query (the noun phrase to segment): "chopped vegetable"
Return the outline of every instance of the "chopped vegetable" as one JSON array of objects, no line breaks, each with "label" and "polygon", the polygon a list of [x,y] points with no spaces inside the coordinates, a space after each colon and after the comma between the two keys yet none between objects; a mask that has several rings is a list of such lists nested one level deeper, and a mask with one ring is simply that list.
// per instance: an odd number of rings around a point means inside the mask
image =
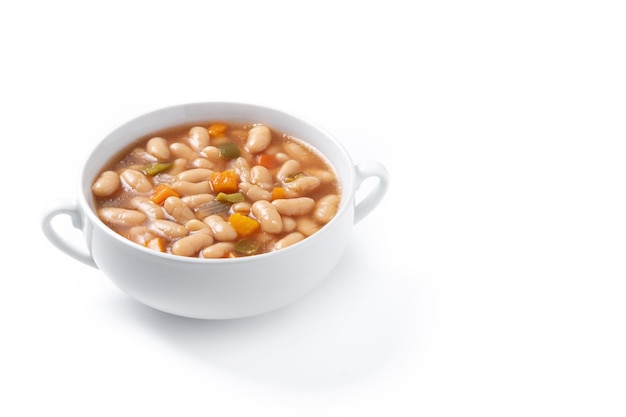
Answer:
[{"label": "chopped vegetable", "polygon": [[208,128],[208,129],[210,136],[216,137],[223,136],[225,132],[227,129],[227,125],[223,123],[212,123]]},{"label": "chopped vegetable", "polygon": [[281,199],[285,198],[286,192],[286,190],[282,187],[274,187],[271,194],[272,200]]},{"label": "chopped vegetable", "polygon": [[143,169],[144,174],[148,175],[153,176],[166,171],[172,167],[174,163],[154,163]]},{"label": "chopped vegetable", "polygon": [[223,203],[229,203],[231,204],[245,201],[245,197],[241,192],[231,193],[229,194],[221,192],[216,196],[216,200]]},{"label": "chopped vegetable", "polygon": [[238,191],[238,176],[234,170],[226,170],[228,171],[215,172],[210,175],[210,181],[213,191],[217,193],[223,192],[224,193],[234,193]]},{"label": "chopped vegetable", "polygon": [[231,142],[226,142],[217,146],[220,152],[220,157],[223,159],[235,159],[241,155],[239,147],[235,144]]},{"label": "chopped vegetable", "polygon": [[291,182],[297,179],[301,178],[305,176],[304,172],[301,171],[296,173],[287,176],[286,178],[285,176],[284,182],[287,183]]},{"label": "chopped vegetable", "polygon": [[171,196],[180,197],[180,194],[173,189],[167,185],[163,183],[157,185],[153,193],[149,199],[156,204],[162,205],[167,198]]},{"label": "chopped vegetable", "polygon": [[211,215],[220,214],[224,214],[228,213],[230,208],[230,204],[227,204],[216,200],[212,200],[199,206],[194,209],[195,212],[198,217],[205,218]]},{"label": "chopped vegetable", "polygon": [[266,168],[271,169],[275,167],[276,165],[276,161],[274,156],[269,154],[260,154],[258,157],[258,164],[265,167]]},{"label": "chopped vegetable", "polygon": [[240,236],[249,236],[253,234],[260,228],[260,224],[257,220],[245,215],[238,213],[234,213],[229,217],[228,221],[231,225],[237,232]]},{"label": "chopped vegetable", "polygon": [[164,238],[160,237],[155,237],[146,243],[146,247],[155,250],[162,252],[166,252],[166,242]]},{"label": "chopped vegetable", "polygon": [[244,238],[239,241],[235,245],[234,250],[238,253],[245,255],[253,255],[258,252],[260,246],[259,242],[249,239]]}]

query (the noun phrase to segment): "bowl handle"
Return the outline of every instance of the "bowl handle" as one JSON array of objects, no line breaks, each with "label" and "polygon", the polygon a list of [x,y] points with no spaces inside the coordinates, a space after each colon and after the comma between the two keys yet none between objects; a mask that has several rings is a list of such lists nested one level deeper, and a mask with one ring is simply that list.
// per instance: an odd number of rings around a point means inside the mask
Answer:
[{"label": "bowl handle", "polygon": [[71,218],[73,227],[82,231],[83,227],[83,220],[81,211],[76,202],[62,201],[58,201],[48,208],[43,215],[41,226],[44,234],[50,242],[64,253],[85,264],[94,268],[98,268],[90,254],[83,251],[78,250],[70,244],[66,239],[62,237],[52,225],[52,219],[59,215],[67,215]]},{"label": "bowl handle", "polygon": [[389,175],[387,169],[380,163],[373,161],[369,161],[364,163],[360,163],[355,166],[357,178],[357,190],[366,179],[373,177],[377,177],[379,182],[370,190],[367,195],[356,204],[355,209],[354,225],[362,220],[380,203],[386,192],[389,184]]}]

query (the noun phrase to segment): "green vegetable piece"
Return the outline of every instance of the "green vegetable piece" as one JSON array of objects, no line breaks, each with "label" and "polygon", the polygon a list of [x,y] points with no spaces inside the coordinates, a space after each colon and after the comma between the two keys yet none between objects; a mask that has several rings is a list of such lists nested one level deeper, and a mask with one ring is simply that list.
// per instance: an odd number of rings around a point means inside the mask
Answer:
[{"label": "green vegetable piece", "polygon": [[297,179],[301,178],[305,176],[304,172],[300,171],[300,172],[295,173],[285,177],[284,182],[287,183],[291,182]]},{"label": "green vegetable piece", "polygon": [[174,163],[153,163],[144,169],[143,172],[147,175],[153,176],[166,171],[172,167]]},{"label": "green vegetable piece", "polygon": [[229,194],[221,192],[216,196],[216,200],[223,203],[229,203],[231,204],[245,201],[245,197],[241,192],[231,193]]},{"label": "green vegetable piece", "polygon": [[244,238],[236,243],[234,249],[236,252],[246,256],[253,255],[258,252],[260,246],[259,242],[255,241],[256,240],[248,239]]},{"label": "green vegetable piece", "polygon": [[239,147],[235,144],[231,142],[228,142],[218,145],[218,149],[220,150],[220,157],[224,159],[233,159],[238,157],[241,155]]}]

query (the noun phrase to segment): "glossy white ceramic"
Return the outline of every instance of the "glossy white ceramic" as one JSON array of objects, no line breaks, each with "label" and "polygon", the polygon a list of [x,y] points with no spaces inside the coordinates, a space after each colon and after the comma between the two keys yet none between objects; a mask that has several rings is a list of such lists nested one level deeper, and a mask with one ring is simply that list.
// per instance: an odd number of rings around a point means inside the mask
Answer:
[{"label": "glossy white ceramic", "polygon": [[[379,162],[368,162],[355,165],[342,145],[330,134],[309,122],[285,112],[253,104],[224,102],[206,102],[185,104],[162,109],[143,115],[123,125],[111,133],[98,144],[85,162],[80,179],[77,199],[53,202],[42,217],[42,229],[49,241],[66,254],[86,264],[99,269],[123,291],[140,302],[159,310],[181,316],[205,319],[223,319],[244,317],[264,313],[289,304],[307,293],[324,279],[340,259],[348,242],[353,225],[369,214],[383,198],[388,186],[388,172]],[[209,259],[190,258],[161,253],[140,246],[115,233],[100,220],[94,210],[90,186],[98,173],[111,157],[138,138],[164,128],[212,119],[238,122],[263,123],[308,142],[325,155],[336,169],[342,188],[342,201],[337,214],[330,222],[315,234],[294,245],[276,252],[235,259]],[[70,215],[74,227],[83,231],[87,249],[82,251],[52,225],[52,220],[59,215]],[[364,180],[376,176],[378,181],[359,202],[355,202],[356,191]]]}]

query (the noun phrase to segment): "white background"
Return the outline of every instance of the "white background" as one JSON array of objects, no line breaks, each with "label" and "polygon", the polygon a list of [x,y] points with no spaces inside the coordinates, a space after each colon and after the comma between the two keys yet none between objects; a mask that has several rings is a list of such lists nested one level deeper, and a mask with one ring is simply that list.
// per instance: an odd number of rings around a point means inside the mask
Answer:
[{"label": "white background", "polygon": [[[626,14],[618,1],[528,1],[344,2],[214,1],[90,2],[62,1],[5,2],[0,8],[2,157],[1,209],[3,240],[0,300],[0,414],[8,416],[205,416],[626,416],[626,264],[626,152]],[[128,298],[103,275],[61,253],[42,236],[39,220],[45,207],[55,199],[74,199],[82,160],[99,140],[124,121],[158,108],[188,101],[244,101],[273,106],[302,116],[329,130],[345,144],[356,163],[375,159],[388,167],[392,182],[386,198],[371,215],[354,227],[351,245],[335,271],[310,295],[283,309],[262,316],[232,321],[189,320],[157,312]]]}]

